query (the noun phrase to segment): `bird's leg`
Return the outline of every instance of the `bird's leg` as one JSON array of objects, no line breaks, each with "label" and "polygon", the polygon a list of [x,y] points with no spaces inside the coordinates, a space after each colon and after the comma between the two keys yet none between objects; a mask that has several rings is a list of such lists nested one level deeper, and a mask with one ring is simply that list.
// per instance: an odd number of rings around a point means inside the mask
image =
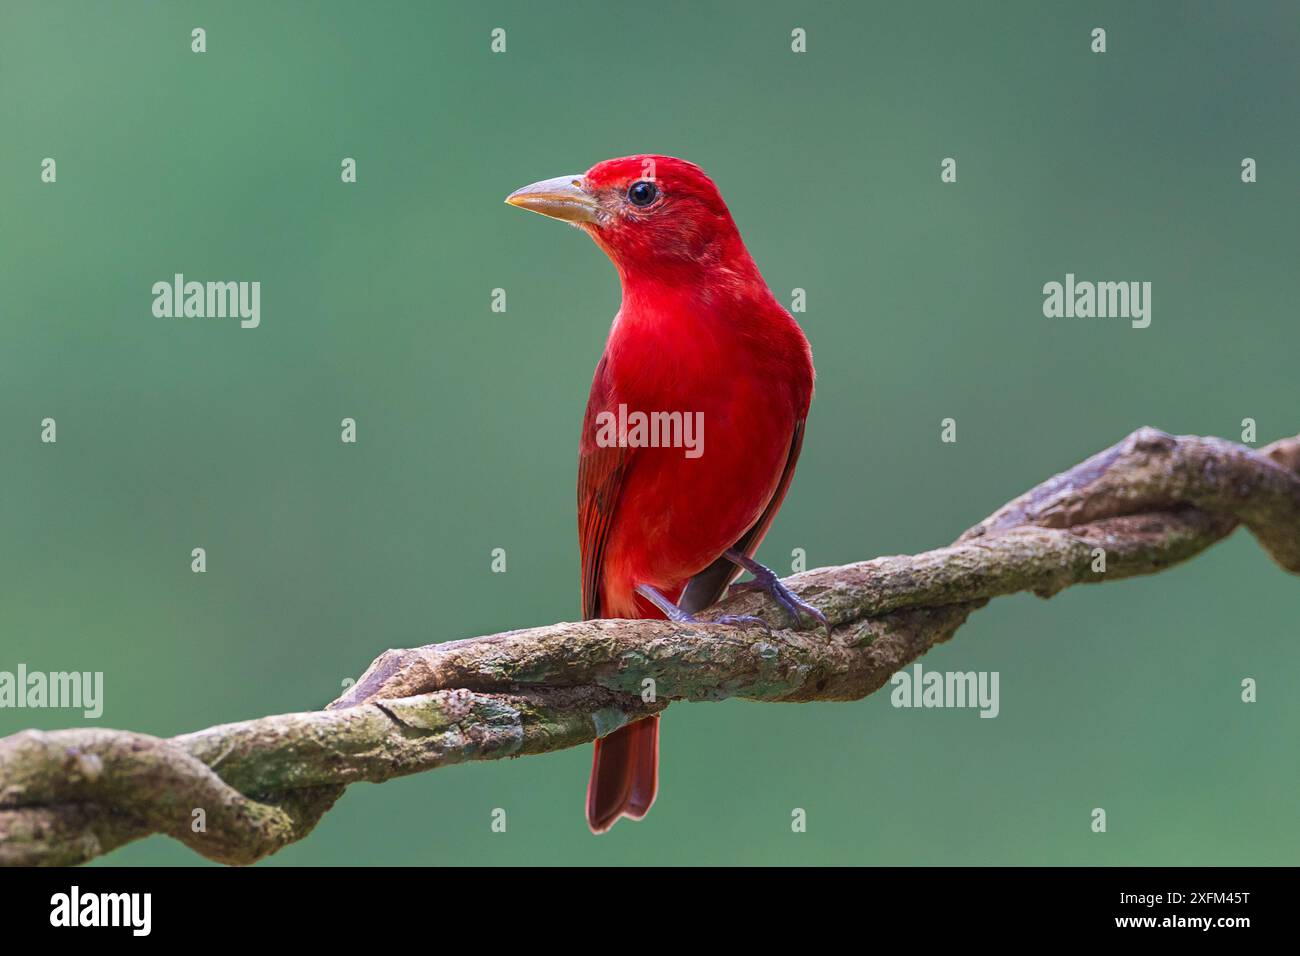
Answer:
[{"label": "bird's leg", "polygon": [[723,555],[730,561],[753,575],[753,580],[731,586],[739,590],[760,590],[766,593],[787,612],[794,627],[798,628],[802,622],[802,615],[807,615],[819,622],[829,636],[831,628],[826,617],[821,611],[800,599],[784,586],[775,572],[736,549],[728,549]]},{"label": "bird's leg", "polygon": [[740,615],[724,615],[711,622],[701,622],[691,613],[682,609],[656,588],[647,584],[637,584],[634,590],[647,599],[670,620],[679,623],[714,623],[726,625],[759,626],[770,631],[770,626],[762,619],[754,616]]}]

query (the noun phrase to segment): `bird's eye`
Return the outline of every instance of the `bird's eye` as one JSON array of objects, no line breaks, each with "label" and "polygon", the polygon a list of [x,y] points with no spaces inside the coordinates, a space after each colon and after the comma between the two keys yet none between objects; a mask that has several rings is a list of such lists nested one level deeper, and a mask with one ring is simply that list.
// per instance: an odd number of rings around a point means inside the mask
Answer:
[{"label": "bird's eye", "polygon": [[630,202],[635,206],[644,207],[653,203],[658,194],[658,189],[653,182],[643,180],[635,182],[629,187],[627,195]]}]

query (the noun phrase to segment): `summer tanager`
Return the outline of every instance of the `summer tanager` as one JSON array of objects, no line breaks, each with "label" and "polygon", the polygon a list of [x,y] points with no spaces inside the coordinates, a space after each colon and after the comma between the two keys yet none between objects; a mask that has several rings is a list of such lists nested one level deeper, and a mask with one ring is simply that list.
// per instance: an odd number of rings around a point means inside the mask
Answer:
[{"label": "summer tanager", "polygon": [[[580,442],[578,516],[584,617],[694,619],[692,614],[716,603],[743,569],[755,575],[747,585],[768,591],[797,623],[803,613],[825,624],[825,617],[782,587],[775,574],[752,559],[783,501],[800,452],[815,378],[810,349],[803,332],[762,279],[715,184],[697,165],[667,156],[639,155],[600,162],[583,174],[547,179],[511,193],[508,203],[568,222],[585,231],[614,263],[622,285],[622,301],[594,376]],[[588,825],[599,834],[622,817],[643,818],[657,794],[659,716],[634,721],[597,740],[586,805]],[[610,422],[635,423],[638,412],[661,428],[610,427]]]}]

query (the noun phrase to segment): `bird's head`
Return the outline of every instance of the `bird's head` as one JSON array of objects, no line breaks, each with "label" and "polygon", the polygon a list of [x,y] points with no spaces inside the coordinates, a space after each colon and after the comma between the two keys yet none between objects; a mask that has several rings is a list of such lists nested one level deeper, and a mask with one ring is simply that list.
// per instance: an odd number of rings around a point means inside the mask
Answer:
[{"label": "bird's head", "polygon": [[522,187],[505,198],[507,203],[570,223],[590,234],[624,275],[652,273],[667,278],[685,278],[720,265],[732,268],[749,260],[727,207],[712,180],[695,164],[673,157],[646,154],[613,159],[596,164],[585,173],[558,177]]}]

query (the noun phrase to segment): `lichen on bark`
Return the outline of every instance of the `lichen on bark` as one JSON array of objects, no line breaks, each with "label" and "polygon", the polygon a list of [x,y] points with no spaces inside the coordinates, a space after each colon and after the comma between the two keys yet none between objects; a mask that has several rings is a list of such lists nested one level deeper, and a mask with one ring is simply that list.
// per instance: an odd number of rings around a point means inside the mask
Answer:
[{"label": "lichen on bark", "polygon": [[[544,753],[586,743],[626,723],[662,711],[672,700],[847,701],[867,696],[936,644],[950,639],[969,615],[995,597],[1027,590],[1048,598],[1066,587],[1156,573],[1192,557],[1245,524],[1281,568],[1300,575],[1300,434],[1257,451],[1216,438],[1176,437],[1146,428],[1016,498],[942,549],[811,570],[785,579],[786,586],[828,615],[831,632],[790,630],[757,593],[731,595],[700,624],[621,620],[571,622],[382,653],[347,692],[323,711],[284,714],[213,727],[167,739],[108,729],[25,731],[0,740],[0,864],[67,864],[83,862],[150,833],[166,833],[212,860],[249,864],[305,836],[349,784],[385,780],[463,762]],[[721,614],[761,616],[769,626],[723,627],[706,620]],[[204,829],[193,827],[195,809],[204,811]]]}]

